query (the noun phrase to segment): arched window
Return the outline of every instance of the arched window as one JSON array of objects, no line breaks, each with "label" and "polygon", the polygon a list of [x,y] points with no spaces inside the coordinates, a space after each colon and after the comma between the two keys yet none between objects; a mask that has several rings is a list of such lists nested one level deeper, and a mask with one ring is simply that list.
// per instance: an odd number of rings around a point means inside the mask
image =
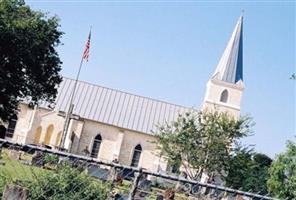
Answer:
[{"label": "arched window", "polygon": [[52,124],[48,126],[47,129],[44,141],[45,146],[46,145],[50,145],[52,135],[53,133],[54,127]]},{"label": "arched window", "polygon": [[98,157],[98,152],[99,154],[100,147],[102,140],[101,136],[100,135],[99,133],[95,138],[93,144],[91,152],[91,155],[89,156],[96,158]]},{"label": "arched window", "polygon": [[14,133],[17,121],[17,117],[18,116],[14,115],[13,116],[9,121],[8,126],[6,132],[6,137],[12,138]]},{"label": "arched window", "polygon": [[134,149],[134,151],[131,164],[132,167],[138,167],[138,166],[140,159],[142,151],[142,148],[140,144],[138,144]]},{"label": "arched window", "polygon": [[225,88],[225,90],[223,90],[222,94],[221,92],[220,101],[222,102],[227,103],[228,99],[228,92]]},{"label": "arched window", "polygon": [[35,144],[39,144],[40,142],[41,135],[42,129],[42,127],[40,126],[36,129],[35,133],[34,142]]}]

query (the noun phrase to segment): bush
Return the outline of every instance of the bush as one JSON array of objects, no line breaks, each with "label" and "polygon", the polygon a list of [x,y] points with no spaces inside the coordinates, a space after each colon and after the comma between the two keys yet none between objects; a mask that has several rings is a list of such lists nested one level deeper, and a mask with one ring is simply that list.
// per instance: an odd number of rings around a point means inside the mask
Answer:
[{"label": "bush", "polygon": [[20,185],[29,189],[29,198],[33,200],[70,200],[78,200],[82,199],[87,200],[103,200],[107,199],[108,194],[110,190],[110,185],[107,183],[102,183],[95,180],[86,174],[86,173],[70,167],[69,165],[63,165],[58,167],[56,173],[46,171],[38,176],[37,180],[29,181],[23,181]]},{"label": "bush", "polygon": [[45,155],[43,160],[44,164],[54,165],[58,164],[59,159],[60,158],[56,155],[47,154]]}]

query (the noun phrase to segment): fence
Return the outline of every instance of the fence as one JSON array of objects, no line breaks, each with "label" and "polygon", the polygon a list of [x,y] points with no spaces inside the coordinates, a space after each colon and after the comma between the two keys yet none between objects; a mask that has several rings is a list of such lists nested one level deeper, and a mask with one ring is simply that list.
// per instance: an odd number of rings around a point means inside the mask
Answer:
[{"label": "fence", "polygon": [[[268,196],[241,191],[213,184],[199,182],[165,174],[152,172],[144,169],[127,166],[122,165],[116,162],[109,162],[74,154],[32,145],[22,145],[11,141],[0,139],[0,147],[3,166],[0,166],[0,172],[2,171],[10,180],[14,180],[14,183],[21,179],[28,181],[39,180],[40,173],[39,168],[50,170],[55,170],[56,165],[60,165],[64,161],[70,163],[72,167],[86,170],[89,176],[94,177],[96,180],[104,185],[109,185],[107,199],[126,199],[131,200],[158,199],[174,199],[179,200],[192,199],[224,199],[252,199],[273,200],[274,198]],[[74,177],[71,181],[76,184],[68,191],[70,196],[80,189],[80,192],[85,193],[84,188],[81,187]],[[55,155],[60,161],[50,166],[51,161],[45,155]],[[30,199],[46,199],[44,194],[53,188],[41,192],[36,197]],[[45,163],[50,164],[45,166]],[[54,189],[53,191],[58,192]]]}]

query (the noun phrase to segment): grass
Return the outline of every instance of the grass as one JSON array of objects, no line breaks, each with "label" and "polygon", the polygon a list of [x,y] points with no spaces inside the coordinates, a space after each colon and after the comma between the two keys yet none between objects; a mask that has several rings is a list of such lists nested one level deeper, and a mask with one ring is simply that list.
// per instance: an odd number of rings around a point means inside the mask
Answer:
[{"label": "grass", "polygon": [[[1,155],[1,160],[5,163],[4,165],[0,165],[0,193],[2,193],[4,186],[8,183],[14,183],[20,181],[28,181],[36,179],[40,173],[44,173],[46,170],[49,174],[50,173],[49,171],[41,168],[28,165],[21,163],[20,161],[11,159],[8,154],[8,150],[7,149],[3,149]],[[25,154],[21,156],[21,159],[27,161],[31,159],[33,157],[29,154]]]}]

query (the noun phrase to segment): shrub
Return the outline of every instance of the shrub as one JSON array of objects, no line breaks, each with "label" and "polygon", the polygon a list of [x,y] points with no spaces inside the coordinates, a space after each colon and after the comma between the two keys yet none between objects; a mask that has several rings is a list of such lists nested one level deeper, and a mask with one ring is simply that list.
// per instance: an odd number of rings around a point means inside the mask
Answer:
[{"label": "shrub", "polygon": [[74,168],[72,168],[68,165],[65,164],[58,167],[55,173],[46,171],[38,176],[39,178],[32,181],[23,181],[20,185],[29,189],[29,198],[35,200],[61,200],[78,200],[82,199],[87,200],[105,200],[110,190],[110,186],[108,183],[104,183],[97,181],[89,176],[84,172],[82,172]]}]

